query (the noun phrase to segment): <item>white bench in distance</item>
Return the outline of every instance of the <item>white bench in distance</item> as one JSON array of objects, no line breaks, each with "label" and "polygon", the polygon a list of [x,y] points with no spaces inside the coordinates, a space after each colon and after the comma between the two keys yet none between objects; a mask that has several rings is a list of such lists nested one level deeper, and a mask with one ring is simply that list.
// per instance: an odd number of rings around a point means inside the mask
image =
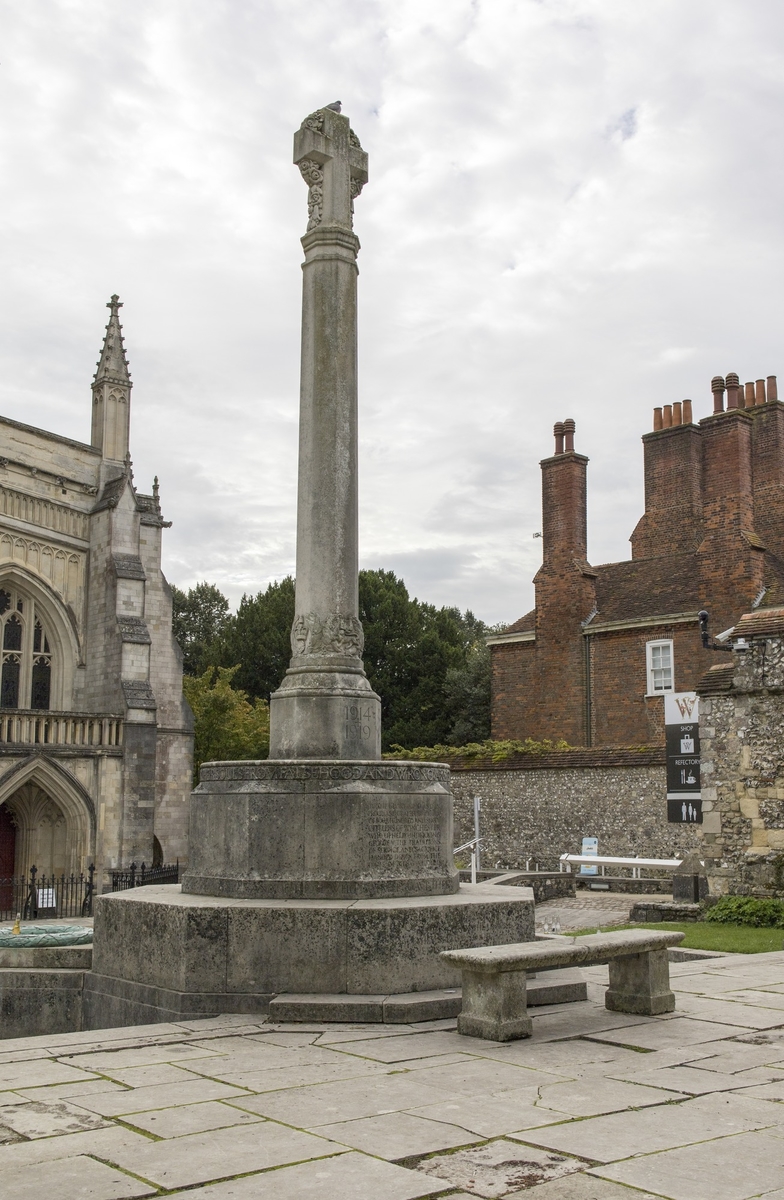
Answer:
[{"label": "white bench in distance", "polygon": [[527,1011],[526,990],[526,972],[559,967],[610,964],[609,987],[605,996],[606,1007],[611,1010],[642,1015],[657,1015],[675,1010],[675,998],[669,984],[669,965],[667,948],[679,944],[685,935],[680,932],[625,930],[562,939],[444,951],[439,957],[462,972],[462,1008],[457,1025],[458,1033],[499,1041],[508,1041],[532,1036],[532,1023]]}]

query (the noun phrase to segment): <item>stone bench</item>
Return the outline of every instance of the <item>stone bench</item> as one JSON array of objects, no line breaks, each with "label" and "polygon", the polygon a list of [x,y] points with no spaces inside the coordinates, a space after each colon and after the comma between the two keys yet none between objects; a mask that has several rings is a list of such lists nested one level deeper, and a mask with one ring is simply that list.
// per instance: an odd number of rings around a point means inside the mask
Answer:
[{"label": "stone bench", "polygon": [[458,1032],[499,1042],[528,1037],[532,1034],[532,1023],[527,1011],[526,973],[548,968],[609,964],[610,976],[605,1001],[607,1009],[634,1014],[655,1015],[674,1011],[675,999],[669,985],[669,966],[667,949],[680,943],[685,935],[679,932],[624,930],[544,942],[534,941],[515,944],[442,951],[441,958],[462,972],[462,1010],[458,1018]]}]

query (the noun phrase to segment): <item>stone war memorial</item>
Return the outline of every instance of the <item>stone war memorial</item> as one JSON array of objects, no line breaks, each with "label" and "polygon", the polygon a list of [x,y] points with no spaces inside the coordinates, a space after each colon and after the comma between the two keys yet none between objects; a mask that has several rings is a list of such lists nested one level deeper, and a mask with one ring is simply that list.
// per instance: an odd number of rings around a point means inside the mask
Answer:
[{"label": "stone war memorial", "polygon": [[93,967],[85,982],[84,1018],[87,1029],[223,1014],[268,1012],[280,1019],[326,1019],[337,1012],[343,1019],[401,1021],[451,1016],[459,1009],[459,973],[438,955],[445,950],[524,942],[534,939],[534,904],[530,888],[459,884],[453,857],[453,817],[448,766],[380,760],[380,702],[362,669],[363,631],[358,617],[357,258],[360,243],[353,229],[353,206],[368,178],[368,159],[346,117],[332,105],[307,116],[294,138],[294,161],[308,187],[304,247],[295,614],[290,667],[271,703],[270,757],[267,761],[206,763],[191,801],[189,864],[181,885],[150,886],[101,898],[97,904]]}]

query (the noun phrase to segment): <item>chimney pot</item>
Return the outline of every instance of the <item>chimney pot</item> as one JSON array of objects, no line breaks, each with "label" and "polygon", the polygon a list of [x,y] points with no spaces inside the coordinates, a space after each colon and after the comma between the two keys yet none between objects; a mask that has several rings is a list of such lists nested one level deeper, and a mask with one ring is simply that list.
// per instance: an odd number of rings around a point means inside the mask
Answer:
[{"label": "chimney pot", "polygon": [[693,422],[692,405],[692,401],[686,398],[683,402],[683,424],[690,424]]},{"label": "chimney pot", "polygon": [[757,379],[755,385],[755,405],[764,405],[766,402],[766,398],[765,379]]},{"label": "chimney pot", "polygon": [[564,426],[563,422],[556,422],[553,429],[555,440],[555,454],[560,455],[564,453]]},{"label": "chimney pot", "polygon": [[753,382],[750,381],[745,383],[745,395],[744,399],[746,408],[754,407],[755,401],[755,390]]},{"label": "chimney pot", "polygon": [[658,432],[662,427],[662,407],[655,407],[653,411],[653,430]]},{"label": "chimney pot", "polygon": [[778,401],[777,393],[777,376],[769,376],[767,379],[767,403],[773,403]]},{"label": "chimney pot", "polygon": [[574,452],[574,435],[576,426],[574,419],[566,419],[563,424],[565,436],[565,452]]},{"label": "chimney pot", "polygon": [[672,428],[672,405],[665,405],[663,408],[663,428]]},{"label": "chimney pot", "polygon": [[713,393],[714,405],[714,413],[719,413],[724,411],[724,398],[725,382],[723,377],[717,376],[712,378],[711,383],[711,389]]},{"label": "chimney pot", "polygon": [[674,402],[672,408],[672,422],[673,426],[680,426],[682,423],[682,402]]},{"label": "chimney pot", "polygon": [[731,372],[726,375],[727,403],[727,410],[735,409],[739,407],[743,407],[743,402],[742,397],[739,397],[739,378],[737,373]]}]

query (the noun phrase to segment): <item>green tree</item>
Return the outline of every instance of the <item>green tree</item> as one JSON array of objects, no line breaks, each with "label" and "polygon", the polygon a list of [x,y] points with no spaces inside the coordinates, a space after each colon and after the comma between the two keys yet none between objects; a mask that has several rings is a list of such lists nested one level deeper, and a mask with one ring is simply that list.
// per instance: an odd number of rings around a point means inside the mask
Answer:
[{"label": "green tree", "polygon": [[185,592],[173,585],[173,631],[183,653],[183,668],[185,675],[199,676],[214,660],[217,642],[229,618],[229,602],[215,585],[202,581]]},{"label": "green tree", "polygon": [[448,668],[445,683],[445,692],[447,709],[450,715],[451,729],[446,742],[455,746],[487,741],[491,736],[491,654],[485,640],[488,633],[503,631],[507,626],[507,622],[488,627],[468,609],[460,619],[466,640],[465,658],[462,664]]},{"label": "green tree", "polygon": [[[359,577],[359,614],[365,633],[364,663],[370,682],[382,698],[382,745],[385,750],[395,743],[408,748],[446,743],[455,745],[487,739],[490,729],[490,658],[484,639],[488,627],[472,613],[450,607],[438,608],[411,597],[403,580],[388,570],[361,571]],[[205,666],[212,661],[228,668],[239,664],[232,683],[252,697],[268,700],[283,678],[291,658],[290,631],[294,618],[295,581],[290,576],[254,596],[243,596],[236,614],[227,618],[216,641],[211,644]]]},{"label": "green tree", "polygon": [[184,693],[194,713],[194,777],[197,781],[202,762],[216,760],[263,759],[269,754],[269,708],[267,702],[257,698],[251,702],[245,691],[232,687],[232,681],[239,667],[211,667],[197,677],[183,677]]},{"label": "green tree", "polygon": [[382,699],[382,747],[385,751],[393,744],[409,747],[446,742],[455,719],[448,705],[446,681],[450,668],[458,669],[465,665],[468,637],[462,626],[460,611],[452,608],[439,609],[410,597],[404,582],[389,571],[360,571],[359,588],[360,616],[365,632],[365,667],[371,683]]},{"label": "green tree", "polygon": [[277,689],[288,667],[291,656],[290,633],[294,618],[294,579],[290,576],[278,582],[271,583],[264,592],[260,592],[255,596],[243,596],[236,614],[229,619],[224,628],[216,649],[217,659],[224,666],[239,664],[235,683],[251,695],[268,701],[271,693]]}]

